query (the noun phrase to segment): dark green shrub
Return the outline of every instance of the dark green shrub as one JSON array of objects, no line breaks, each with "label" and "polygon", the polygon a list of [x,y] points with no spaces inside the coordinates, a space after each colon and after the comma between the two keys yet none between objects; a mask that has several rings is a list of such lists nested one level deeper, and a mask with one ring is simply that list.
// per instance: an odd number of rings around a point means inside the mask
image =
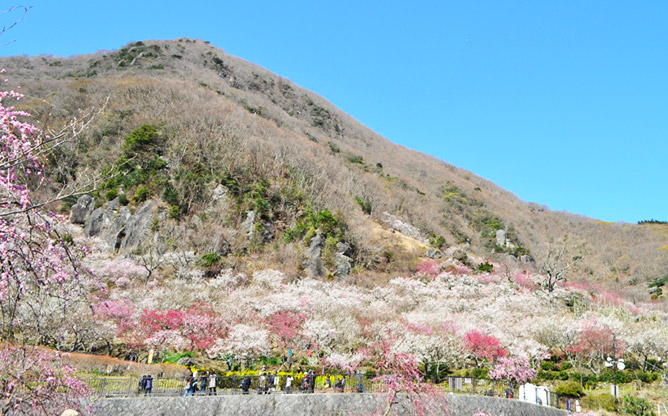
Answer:
[{"label": "dark green shrub", "polygon": [[585,396],[580,399],[583,408],[594,410],[603,409],[610,412],[616,412],[616,406],[614,397],[608,393],[604,393],[600,394],[589,394]]},{"label": "dark green shrub", "polygon": [[556,373],[552,371],[539,370],[538,375],[537,373],[537,378],[543,380],[551,380],[555,379],[557,373]]},{"label": "dark green shrub", "polygon": [[540,365],[541,369],[549,371],[555,371],[556,367],[555,363],[554,363],[550,361],[544,361],[546,360],[542,361],[541,361]]},{"label": "dark green shrub", "polygon": [[340,149],[336,144],[330,141],[330,142],[327,143],[330,148],[330,150],[334,153],[340,153],[341,150]]},{"label": "dark green shrub", "polygon": [[348,157],[348,159],[351,163],[359,164],[363,164],[363,157],[361,156],[352,156]]},{"label": "dark green shrub", "polygon": [[155,146],[160,143],[160,139],[156,127],[151,125],[142,125],[142,126],[132,131],[125,139],[122,147],[126,154],[131,155],[135,153],[142,152],[152,151]]},{"label": "dark green shrub", "polygon": [[637,379],[645,383],[651,383],[660,379],[660,373],[652,372],[636,372],[635,375]]},{"label": "dark green shrub", "polygon": [[148,189],[145,186],[142,185],[138,186],[133,197],[134,201],[139,202],[145,202],[148,197],[149,193]]},{"label": "dark green shrub", "polygon": [[568,362],[562,362],[560,365],[560,369],[563,370],[568,370],[572,368],[572,363]]},{"label": "dark green shrub", "polygon": [[493,272],[493,265],[486,261],[485,263],[481,263],[477,265],[474,271],[477,273],[489,273]]},{"label": "dark green shrub", "polygon": [[435,233],[430,233],[429,238],[429,242],[432,247],[438,248],[442,248],[445,243],[445,238],[439,235],[438,237]]},{"label": "dark green shrub", "polygon": [[114,199],[118,196],[118,192],[116,188],[112,188],[106,192],[105,196],[108,201],[110,201]]},{"label": "dark green shrub", "polygon": [[126,205],[130,202],[125,194],[126,193],[123,193],[119,195],[119,203],[122,205]]},{"label": "dark green shrub", "polygon": [[633,373],[626,371],[617,371],[615,376],[615,372],[611,370],[606,370],[608,371],[601,372],[598,377],[598,381],[602,382],[611,383],[615,382],[615,378],[617,383],[622,384],[628,383],[633,381]]},{"label": "dark green shrub", "polygon": [[359,206],[362,208],[363,212],[370,215],[371,214],[372,206],[371,202],[360,197],[355,196],[355,199]]},{"label": "dark green shrub", "polygon": [[209,268],[213,266],[218,263],[221,259],[220,255],[214,252],[210,253],[208,253],[203,255],[198,259],[197,263],[200,267]]},{"label": "dark green shrub", "polygon": [[181,214],[181,210],[179,206],[173,205],[172,205],[169,210],[169,218],[177,220],[179,219]]},{"label": "dark green shrub", "polygon": [[623,414],[627,414],[637,416],[655,416],[655,414],[652,409],[653,409],[653,405],[645,399],[641,398],[637,398],[629,395],[624,395],[622,403],[622,409]]},{"label": "dark green shrub", "polygon": [[560,382],[557,386],[555,390],[556,394],[577,398],[581,398],[584,394],[584,390],[582,386],[578,382],[572,381],[567,381],[563,382]]},{"label": "dark green shrub", "polygon": [[179,205],[180,201],[178,192],[170,185],[167,185],[164,190],[162,196],[163,200],[169,204],[174,206]]}]

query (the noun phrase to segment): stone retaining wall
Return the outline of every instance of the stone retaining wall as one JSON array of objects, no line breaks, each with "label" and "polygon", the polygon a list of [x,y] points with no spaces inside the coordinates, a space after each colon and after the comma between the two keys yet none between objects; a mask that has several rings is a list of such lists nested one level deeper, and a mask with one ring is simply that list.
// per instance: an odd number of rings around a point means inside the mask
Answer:
[{"label": "stone retaining wall", "polygon": [[[372,414],[384,404],[386,396],[378,394],[347,394],[310,394],[238,395],[231,395],[192,397],[158,397],[122,399],[102,399],[97,402],[94,415],[135,416],[133,415],[170,416],[273,415],[278,416],[293,416],[302,415],[335,416]],[[448,405],[450,416],[471,416],[480,411],[496,416],[558,416],[567,415],[565,411],[547,407],[543,407],[514,400],[481,396],[447,395]],[[402,405],[395,405],[393,414],[398,416],[411,415]]]}]

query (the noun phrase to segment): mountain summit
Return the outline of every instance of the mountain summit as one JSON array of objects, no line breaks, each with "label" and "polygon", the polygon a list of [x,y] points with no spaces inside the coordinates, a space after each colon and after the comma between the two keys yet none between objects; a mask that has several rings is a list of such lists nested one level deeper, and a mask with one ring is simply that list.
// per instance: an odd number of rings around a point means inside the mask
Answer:
[{"label": "mountain summit", "polygon": [[199,40],[137,41],[118,50],[65,58],[47,56],[3,58],[2,63],[13,84],[20,84],[27,97],[19,107],[30,112],[45,131],[56,130],[73,117],[101,109],[77,141],[58,148],[50,157],[51,191],[81,179],[83,172],[97,172],[106,178],[85,202],[69,197],[61,208],[84,226],[88,235],[103,237],[107,250],[120,250],[132,254],[192,252],[205,273],[215,273],[224,267],[249,268],[274,266],[293,276],[311,275],[363,281],[415,270],[421,259],[451,255],[474,269],[507,265],[547,271],[558,254],[566,264],[577,259],[578,266],[568,270],[570,279],[605,283],[635,298],[648,297],[647,284],[668,273],[668,225],[656,222],[641,224],[606,223],[528,203],[482,178],[433,157],[399,146],[371,131],[321,97],[259,67]]}]

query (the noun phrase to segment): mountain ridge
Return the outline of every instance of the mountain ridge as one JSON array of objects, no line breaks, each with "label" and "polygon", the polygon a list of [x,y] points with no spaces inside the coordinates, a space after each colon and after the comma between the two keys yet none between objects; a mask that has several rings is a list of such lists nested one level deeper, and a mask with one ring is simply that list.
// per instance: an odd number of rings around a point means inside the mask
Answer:
[{"label": "mountain ridge", "polygon": [[[88,150],[70,149],[74,173],[83,166],[112,165],[124,138],[142,124],[155,124],[166,138],[165,159],[179,163],[196,153],[195,162],[210,170],[225,167],[210,176],[200,190],[208,195],[238,161],[241,168],[232,168],[240,177],[267,178],[268,188],[278,193],[293,182],[300,183],[304,203],[342,213],[358,252],[354,261],[365,269],[392,273],[416,267],[408,258],[426,254],[394,252],[393,243],[379,243],[364,236],[370,220],[386,227],[385,211],[420,229],[426,241],[440,237],[446,241],[434,249],[454,247],[497,263],[516,262],[523,254],[538,258],[540,250],[567,234],[576,244],[587,243],[587,259],[574,279],[602,281],[640,295],[644,290],[637,285],[665,275],[668,269],[665,246],[668,239],[668,227],[656,225],[609,224],[574,214],[551,211],[545,207],[523,201],[515,195],[474,174],[433,157],[393,143],[365,127],[320,96],[258,66],[229,55],[205,42],[184,39],[169,41],[138,41],[118,50],[68,58],[39,56],[2,58],[2,65],[8,70],[12,82],[19,81],[29,97],[22,105],[46,128],[63,123],[81,108],[96,107],[109,95],[110,101],[101,118],[91,129],[86,138]],[[281,211],[271,212],[267,220],[274,242],[299,223],[300,203]],[[192,201],[179,201],[184,211],[179,227],[204,211],[206,196],[192,195]],[[219,226],[236,230],[251,206],[243,200],[230,222]],[[496,239],[501,229],[510,245]],[[406,263],[392,268],[398,256]],[[177,187],[182,199],[188,186]],[[168,182],[176,184],[176,176],[170,172]],[[203,242],[195,251],[207,253]],[[286,224],[283,228],[275,226],[280,220]],[[163,197],[155,187],[154,196]],[[77,175],[69,172],[70,181]]]}]

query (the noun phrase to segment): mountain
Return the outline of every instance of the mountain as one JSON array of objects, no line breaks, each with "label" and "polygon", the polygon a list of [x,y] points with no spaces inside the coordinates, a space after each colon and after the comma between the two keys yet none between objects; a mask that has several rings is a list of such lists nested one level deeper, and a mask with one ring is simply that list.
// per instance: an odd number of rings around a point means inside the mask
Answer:
[{"label": "mountain", "polygon": [[[254,270],[264,267],[277,267],[292,276],[311,274],[350,279],[361,284],[415,271],[421,261],[447,254],[475,269],[489,266],[545,271],[562,248],[566,263],[577,258],[578,267],[568,269],[570,279],[616,289],[635,301],[649,297],[647,284],[668,275],[668,224],[650,222],[642,224],[607,223],[526,202],[481,177],[433,157],[396,145],[365,127],[321,97],[255,65],[231,56],[202,40],[136,41],[118,50],[65,58],[47,56],[2,58],[12,85],[21,85],[26,97],[18,108],[27,110],[43,130],[56,132],[74,118],[95,115],[77,140],[58,146],[50,156],[49,173],[52,183],[44,195],[81,182],[92,173],[105,176],[92,195],[101,225],[107,218],[106,233],[123,206],[125,215],[134,215],[149,202],[154,214],[144,224],[145,232],[131,244],[121,242],[129,236],[124,227],[107,241],[109,250],[125,248],[128,254],[166,253],[193,252],[199,267],[211,275],[226,267]],[[67,198],[59,208],[66,214],[77,198]]]}]

